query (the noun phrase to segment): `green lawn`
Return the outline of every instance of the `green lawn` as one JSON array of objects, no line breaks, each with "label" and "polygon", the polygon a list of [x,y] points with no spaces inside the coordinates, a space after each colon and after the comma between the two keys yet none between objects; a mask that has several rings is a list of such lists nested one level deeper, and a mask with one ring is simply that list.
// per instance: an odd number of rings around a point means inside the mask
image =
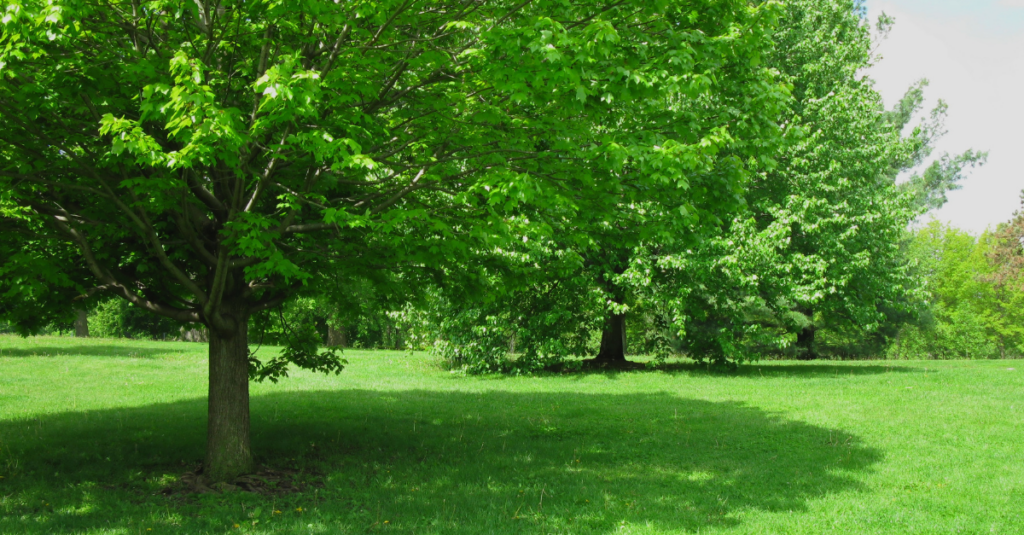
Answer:
[{"label": "green lawn", "polygon": [[427,355],[347,350],[350,366],[338,377],[297,373],[278,384],[254,385],[252,404],[253,447],[262,465],[297,470],[316,484],[307,492],[272,498],[244,493],[166,496],[159,492],[202,461],[205,429],[205,345],[181,343],[0,337],[0,534],[102,533],[121,534],[206,533],[686,533],[1024,533],[1024,361],[798,363],[774,362],[745,366],[736,374],[710,374],[682,366],[666,371],[511,378],[467,377],[442,371]]}]

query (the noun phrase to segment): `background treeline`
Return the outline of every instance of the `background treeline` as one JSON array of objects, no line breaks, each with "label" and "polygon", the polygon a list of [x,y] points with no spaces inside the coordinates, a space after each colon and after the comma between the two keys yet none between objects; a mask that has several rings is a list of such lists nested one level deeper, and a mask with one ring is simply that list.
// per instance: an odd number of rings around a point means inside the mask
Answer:
[{"label": "background treeline", "polygon": [[888,340],[886,355],[895,358],[1018,358],[1024,354],[1024,289],[1021,284],[1006,284],[1001,276],[1000,251],[1012,245],[1011,224],[1002,225],[997,231],[975,236],[935,220],[913,232],[907,246],[908,254],[922,280],[926,299],[916,320],[901,327],[895,336]]},{"label": "background treeline", "polygon": [[[978,236],[933,219],[908,231],[902,246],[920,290],[912,312],[899,321],[880,326],[878,335],[867,337],[851,336],[842,330],[823,325],[816,333],[816,355],[828,359],[972,359],[1019,358],[1024,355],[1024,286],[1002,282],[998,250],[1006,244],[1016,219]],[[367,300],[366,306],[347,314],[321,298],[302,297],[288,304],[281,312],[253,319],[253,343],[280,344],[291,326],[311,325],[325,345],[356,348],[407,350],[430,350],[450,344],[444,335],[452,318],[442,318],[449,310],[436,296],[415,306],[388,307],[386,303]],[[190,326],[148,314],[117,298],[97,302],[87,311],[90,337],[204,341]],[[627,353],[631,355],[659,355],[686,356],[688,351],[680,337],[670,329],[662,311],[641,309],[627,313]],[[584,355],[598,353],[602,330],[594,329],[580,333]],[[767,358],[798,358],[806,356],[791,335],[793,346],[763,355]],[[492,318],[493,336],[507,345],[508,353],[516,354],[514,336],[498,327],[499,322]],[[74,335],[74,318],[67,321],[48,325],[46,334]],[[0,324],[0,332],[14,333],[8,324]],[[481,325],[476,331],[486,331],[489,325]]]}]

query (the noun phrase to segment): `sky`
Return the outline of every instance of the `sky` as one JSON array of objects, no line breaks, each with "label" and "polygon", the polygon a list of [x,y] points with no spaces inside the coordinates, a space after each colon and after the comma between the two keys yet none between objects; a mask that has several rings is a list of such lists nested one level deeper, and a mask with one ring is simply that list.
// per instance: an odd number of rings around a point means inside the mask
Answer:
[{"label": "sky", "polygon": [[917,79],[926,78],[931,82],[926,91],[925,111],[930,111],[939,97],[948,103],[947,135],[938,143],[932,159],[946,152],[957,154],[969,149],[989,151],[988,164],[970,171],[960,190],[948,194],[949,203],[924,218],[933,217],[976,234],[1009,219],[1020,206],[1020,193],[1024,186],[1024,0],[866,0],[872,22],[883,12],[895,18],[895,25],[887,39],[879,43],[876,53],[883,58],[867,72],[890,108]]}]

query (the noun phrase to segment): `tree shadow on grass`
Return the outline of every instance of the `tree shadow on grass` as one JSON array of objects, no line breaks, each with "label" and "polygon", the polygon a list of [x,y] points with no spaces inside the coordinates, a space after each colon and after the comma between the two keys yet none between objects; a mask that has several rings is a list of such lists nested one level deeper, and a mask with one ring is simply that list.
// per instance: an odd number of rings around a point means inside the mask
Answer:
[{"label": "tree shadow on grass", "polygon": [[[769,377],[802,377],[811,378],[873,375],[889,373],[919,373],[919,369],[903,366],[883,364],[874,365],[850,364],[808,364],[788,362],[777,362],[768,361],[740,365],[735,371],[727,373],[739,376],[756,377],[760,376]],[[707,367],[694,363],[668,364],[666,371],[696,374],[719,373],[723,372],[709,372]]]},{"label": "tree shadow on grass", "polygon": [[560,375],[572,375],[582,377],[589,375],[603,375],[616,378],[621,374],[648,373],[660,373],[674,375],[736,377],[789,377],[820,378],[874,375],[889,373],[919,373],[923,370],[910,367],[884,364],[874,365],[846,364],[806,364],[787,362],[769,362],[744,364],[733,370],[726,370],[711,368],[706,365],[693,362],[670,362],[647,367],[627,370],[605,369],[597,369],[567,370],[553,373]]},{"label": "tree shadow on grass", "polygon": [[559,532],[610,533],[625,524],[678,532],[743,524],[745,511],[804,511],[809,500],[862,489],[857,477],[882,459],[882,454],[845,431],[808,425],[735,402],[707,402],[662,394],[604,394],[348,390],[276,393],[252,398],[253,446],[261,463],[319,474],[322,488],[275,499],[241,493],[168,498],[158,491],[202,459],[205,422],[204,399],[126,409],[62,414],[21,421],[0,421],[0,488],[0,533],[87,532],[100,529],[144,533],[229,532],[235,524],[262,533],[331,533],[372,531],[384,527],[415,533],[538,533]]},{"label": "tree shadow on grass", "polygon": [[751,364],[742,366],[738,371],[739,375],[750,376],[779,377],[834,377],[872,375],[891,373],[922,373],[921,369],[910,367],[884,364],[874,365],[798,364]]},{"label": "tree shadow on grass", "polygon": [[[184,352],[178,343],[168,343],[167,348],[141,347],[135,347],[123,343],[119,344],[72,344],[56,346],[31,346],[15,348],[0,348],[0,357],[47,357],[86,356],[124,358],[158,358],[181,354]],[[196,349],[202,348],[205,354],[205,345],[201,346],[196,345]]]}]

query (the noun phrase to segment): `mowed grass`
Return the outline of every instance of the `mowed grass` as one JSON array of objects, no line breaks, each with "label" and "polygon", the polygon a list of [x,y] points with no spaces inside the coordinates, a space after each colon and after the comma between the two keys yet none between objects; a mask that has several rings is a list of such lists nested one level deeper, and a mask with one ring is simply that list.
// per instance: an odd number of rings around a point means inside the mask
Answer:
[{"label": "mowed grass", "polygon": [[349,367],[338,377],[297,372],[277,384],[252,385],[253,450],[263,466],[301,471],[300,477],[318,484],[306,492],[273,498],[245,493],[164,496],[160,492],[202,461],[205,435],[205,345],[185,343],[0,337],[0,534],[323,533],[1024,533],[1024,361],[758,363],[726,375],[679,366],[667,371],[518,377],[467,377],[442,371],[428,355],[346,350]]}]

